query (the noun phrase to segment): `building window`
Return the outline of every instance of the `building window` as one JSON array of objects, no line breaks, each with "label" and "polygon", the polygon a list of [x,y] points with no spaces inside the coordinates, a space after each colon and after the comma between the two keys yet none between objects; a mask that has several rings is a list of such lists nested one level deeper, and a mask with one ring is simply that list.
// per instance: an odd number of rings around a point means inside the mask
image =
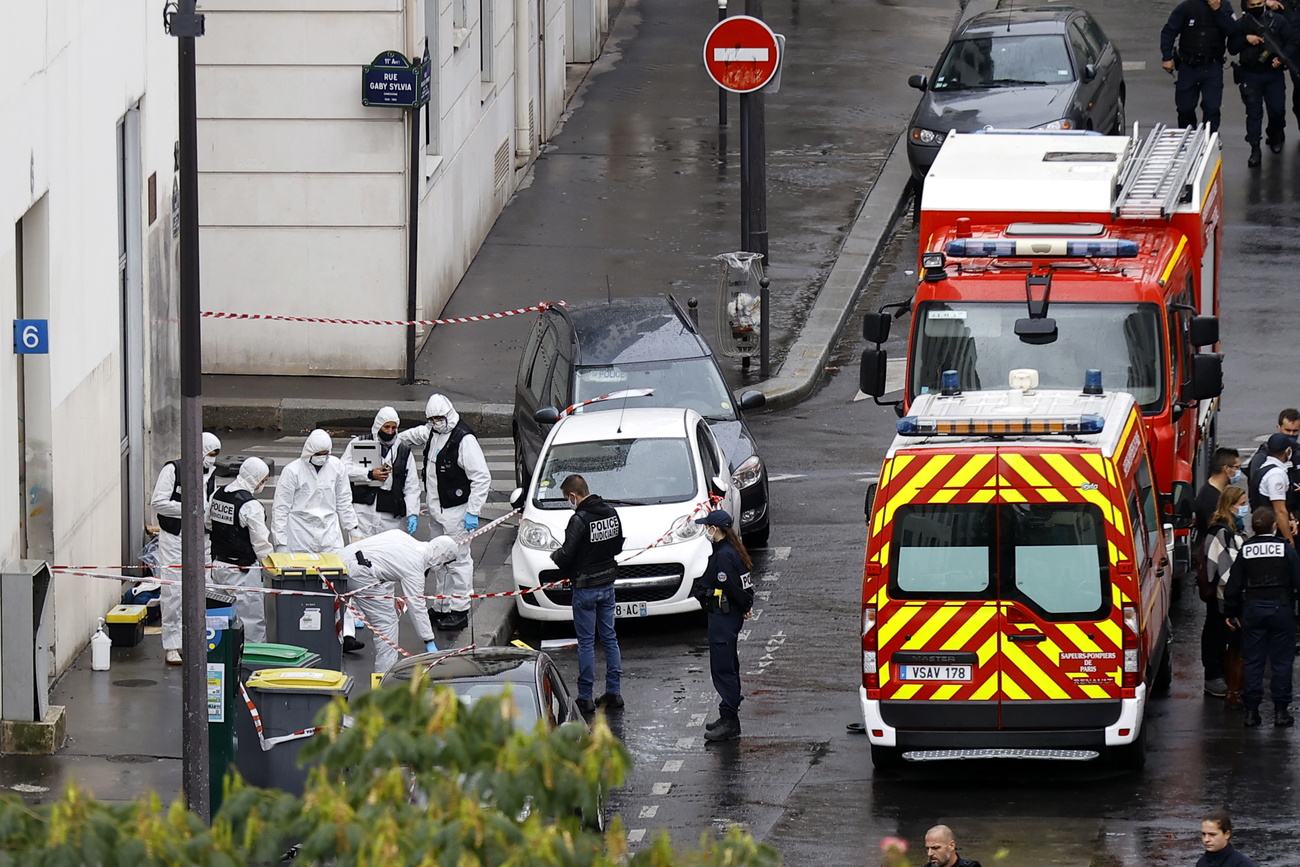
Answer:
[{"label": "building window", "polygon": [[493,69],[494,42],[493,11],[493,0],[480,0],[480,59],[481,81],[490,82],[494,80]]},{"label": "building window", "polygon": [[421,110],[424,135],[424,147],[427,155],[434,156],[440,154],[440,43],[438,38],[439,26],[438,0],[424,0],[424,32],[429,60],[430,96],[428,101]]},{"label": "building window", "polygon": [[459,50],[466,40],[471,32],[468,19],[468,0],[452,0],[452,22],[453,50]]}]

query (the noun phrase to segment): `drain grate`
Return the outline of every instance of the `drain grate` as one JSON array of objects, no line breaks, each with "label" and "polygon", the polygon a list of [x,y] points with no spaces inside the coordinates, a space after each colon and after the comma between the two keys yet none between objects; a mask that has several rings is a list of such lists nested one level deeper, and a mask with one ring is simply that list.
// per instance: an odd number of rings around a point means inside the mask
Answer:
[{"label": "drain grate", "polygon": [[121,763],[136,764],[149,763],[157,761],[157,757],[137,754],[124,754],[122,755],[114,755],[106,757],[108,762],[115,763]]},{"label": "drain grate", "polygon": [[136,688],[153,686],[157,685],[157,681],[150,679],[125,679],[113,681],[112,684],[115,686],[131,688]]}]

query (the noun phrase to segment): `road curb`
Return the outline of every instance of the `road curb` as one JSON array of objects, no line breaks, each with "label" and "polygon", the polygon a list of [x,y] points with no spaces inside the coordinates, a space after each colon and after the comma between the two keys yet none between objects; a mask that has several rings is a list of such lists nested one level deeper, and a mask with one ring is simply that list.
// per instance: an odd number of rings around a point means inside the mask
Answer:
[{"label": "road curb", "polygon": [[847,321],[870,274],[878,262],[886,239],[906,204],[911,172],[900,134],[865,200],[797,339],[792,345],[777,375],[753,387],[765,394],[767,408],[780,409],[797,404],[813,391],[829,359],[837,336]]},{"label": "road curb", "polygon": [[[378,400],[345,400],[321,401],[312,399],[236,398],[203,404],[203,424],[206,430],[274,430],[289,434],[305,434],[316,428],[340,430],[369,429],[380,404]],[[506,404],[457,404],[456,408],[462,419],[482,437],[502,437],[511,435],[513,407]],[[387,403],[398,412],[404,427],[425,422],[425,403],[421,401],[396,401]]]}]

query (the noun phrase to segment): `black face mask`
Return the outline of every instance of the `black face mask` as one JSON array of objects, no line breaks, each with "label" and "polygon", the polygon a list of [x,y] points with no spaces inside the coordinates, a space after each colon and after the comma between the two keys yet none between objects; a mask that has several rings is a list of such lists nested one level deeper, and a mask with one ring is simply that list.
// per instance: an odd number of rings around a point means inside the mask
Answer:
[{"label": "black face mask", "polygon": [[391,443],[395,438],[397,434],[389,434],[382,431],[377,432],[379,441],[385,444]]},{"label": "black face mask", "polygon": [[1245,12],[1257,18],[1262,16],[1265,10],[1266,6],[1259,6],[1257,7],[1246,7]]}]

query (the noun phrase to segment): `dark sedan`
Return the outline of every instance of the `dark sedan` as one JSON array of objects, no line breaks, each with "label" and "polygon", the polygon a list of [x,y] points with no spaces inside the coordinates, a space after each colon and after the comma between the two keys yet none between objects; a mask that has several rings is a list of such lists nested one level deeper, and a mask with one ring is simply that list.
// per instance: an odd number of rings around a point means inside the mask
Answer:
[{"label": "dark sedan", "polygon": [[924,92],[909,125],[907,147],[914,178],[923,181],[948,131],[968,132],[983,129],[1093,130],[1119,134],[1125,125],[1125,86],[1119,52],[1089,13],[1078,8],[1049,6],[998,9],[977,14],[959,24],[930,78],[914,75],[908,83]]}]

